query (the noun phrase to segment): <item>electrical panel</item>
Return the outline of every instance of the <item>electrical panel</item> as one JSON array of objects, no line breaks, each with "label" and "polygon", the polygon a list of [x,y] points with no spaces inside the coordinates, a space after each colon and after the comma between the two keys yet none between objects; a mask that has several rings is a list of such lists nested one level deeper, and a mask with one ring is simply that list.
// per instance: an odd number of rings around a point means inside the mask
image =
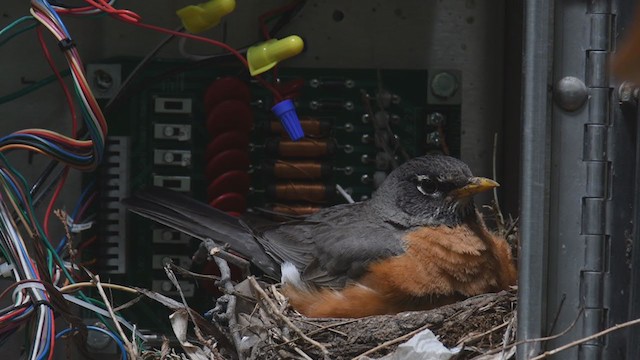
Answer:
[{"label": "electrical panel", "polygon": [[[129,92],[119,99],[111,99],[111,87],[121,83],[137,62],[129,59],[116,59],[107,62],[90,64],[88,75],[106,107],[113,107],[109,126],[109,161],[104,163],[101,174],[118,174],[116,178],[103,178],[98,207],[107,210],[110,203],[145,186],[154,185],[185,193],[236,216],[249,211],[291,216],[308,215],[323,207],[345,202],[348,197],[356,201],[367,199],[389,171],[409,158],[432,152],[460,155],[460,72],[452,70],[338,69],[278,68],[277,81],[266,79],[281,93],[294,101],[306,136],[299,141],[292,141],[270,110],[274,103],[271,93],[254,81],[238,76],[237,67],[222,65],[193,68],[182,62],[160,61],[150,63]],[[104,222],[98,223],[98,232],[108,237],[114,229],[126,228],[125,234],[119,233],[120,243],[102,242],[99,267],[131,284],[148,288],[168,296],[177,296],[176,290],[166,278],[162,265],[169,259],[183,268],[191,268],[191,257],[200,243],[178,232],[130,214],[119,214],[115,223]],[[181,286],[191,305],[205,309],[209,305],[214,286],[185,277]],[[113,253],[121,254],[119,267],[112,267]],[[156,326],[146,317],[138,319],[151,328]]]}]

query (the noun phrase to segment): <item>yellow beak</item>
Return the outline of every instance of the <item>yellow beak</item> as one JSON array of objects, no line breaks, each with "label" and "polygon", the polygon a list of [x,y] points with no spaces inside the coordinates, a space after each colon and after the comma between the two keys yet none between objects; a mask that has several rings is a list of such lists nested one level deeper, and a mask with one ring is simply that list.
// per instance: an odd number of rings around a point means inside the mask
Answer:
[{"label": "yellow beak", "polygon": [[495,181],[487,178],[479,177],[473,177],[469,179],[468,184],[460,188],[452,190],[448,195],[454,199],[458,199],[468,197],[482,192],[487,191],[499,186],[499,184]]}]

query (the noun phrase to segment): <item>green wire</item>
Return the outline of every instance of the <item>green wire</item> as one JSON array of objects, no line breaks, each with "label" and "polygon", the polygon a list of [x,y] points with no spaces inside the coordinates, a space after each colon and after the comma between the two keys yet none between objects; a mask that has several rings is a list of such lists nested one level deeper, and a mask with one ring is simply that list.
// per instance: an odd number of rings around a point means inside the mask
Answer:
[{"label": "green wire", "polygon": [[[57,80],[56,75],[51,75],[38,81],[15,92],[4,96],[0,97],[0,105],[14,100],[31,93]],[[59,72],[59,76],[65,77],[70,75],[70,69],[66,69]]]},{"label": "green wire", "polygon": [[23,33],[33,29],[37,27],[39,25],[35,24],[33,24],[21,29],[10,35],[6,38],[4,40],[0,41],[0,46],[3,46],[14,38]]},{"label": "green wire", "polygon": [[[47,249],[47,264],[51,274],[53,270],[53,258],[59,264],[64,274],[72,284],[75,282],[64,265],[64,263],[48,240],[40,224],[36,222],[35,227]],[[56,75],[51,75],[35,83],[21,89],[13,93],[0,97],[0,105],[14,100],[31,93],[57,80]],[[6,33],[20,24],[28,21],[35,20],[32,16],[26,16],[18,19],[1,30],[0,31],[0,36],[5,35]],[[0,42],[0,46],[4,45],[14,38],[23,33],[35,28],[39,24],[32,24],[13,33]],[[27,183],[25,179],[16,169],[12,167],[4,156],[0,153],[0,157],[13,174],[19,177],[25,188]],[[93,304],[102,307],[106,306],[103,302],[86,296],[80,290],[79,295],[83,300]],[[115,331],[101,314],[97,314],[99,319],[113,332]],[[30,197],[25,199],[30,210],[35,213],[32,202]],[[59,72],[60,76],[65,77],[70,75],[70,70],[66,69]],[[6,259],[9,260],[9,256],[3,246],[0,250]],[[85,116],[87,116],[87,110],[83,105],[82,109]],[[24,209],[20,209],[27,219],[26,212]],[[10,196],[15,199],[15,194],[9,192]],[[89,124],[93,129],[97,130],[93,124]],[[79,96],[78,92],[76,88],[76,96]]]},{"label": "green wire", "polygon": [[[21,23],[28,21],[35,20],[34,17],[30,16],[25,16],[16,20],[1,30],[0,31],[0,37]],[[26,30],[24,29],[23,29],[12,35],[12,37],[19,34],[24,31]]]}]

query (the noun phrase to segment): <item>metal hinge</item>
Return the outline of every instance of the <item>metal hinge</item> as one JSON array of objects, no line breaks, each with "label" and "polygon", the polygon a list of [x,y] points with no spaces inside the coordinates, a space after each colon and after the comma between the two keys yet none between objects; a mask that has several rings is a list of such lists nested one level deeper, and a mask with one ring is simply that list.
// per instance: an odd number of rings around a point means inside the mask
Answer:
[{"label": "metal hinge", "polygon": [[[606,210],[611,163],[608,157],[608,146],[607,142],[610,123],[610,107],[612,90],[609,77],[608,58],[612,47],[613,19],[611,8],[611,0],[593,0],[588,2],[587,14],[590,18],[589,35],[589,46],[586,52],[586,67],[585,80],[589,96],[588,121],[584,128],[583,160],[587,170],[586,195],[582,200],[582,233],[586,247],[584,267],[581,273],[581,305],[584,311],[583,332],[585,336],[601,331],[606,323],[606,310],[604,304],[606,243],[608,239],[606,227]],[[601,338],[584,343],[580,346],[579,359],[602,359],[603,343]]]}]

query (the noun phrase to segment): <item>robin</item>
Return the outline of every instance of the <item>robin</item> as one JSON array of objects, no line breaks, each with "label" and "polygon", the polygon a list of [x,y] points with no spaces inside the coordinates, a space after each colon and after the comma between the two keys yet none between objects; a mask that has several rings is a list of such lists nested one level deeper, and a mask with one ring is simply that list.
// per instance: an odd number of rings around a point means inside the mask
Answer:
[{"label": "robin", "polygon": [[209,238],[228,244],[230,248],[243,255],[268,275],[282,280],[284,292],[294,309],[310,317],[360,317],[414,310],[425,310],[455,302],[474,295],[506,289],[516,283],[516,271],[507,242],[488,231],[472,199],[473,195],[499,186],[494,180],[473,176],[467,165],[453,157],[429,155],[412,159],[392,171],[369,200],[357,203],[332,206],[302,220],[291,221],[261,230],[249,227],[242,221],[183,195],[156,188],[141,192],[126,202],[131,210],[202,239]]}]

